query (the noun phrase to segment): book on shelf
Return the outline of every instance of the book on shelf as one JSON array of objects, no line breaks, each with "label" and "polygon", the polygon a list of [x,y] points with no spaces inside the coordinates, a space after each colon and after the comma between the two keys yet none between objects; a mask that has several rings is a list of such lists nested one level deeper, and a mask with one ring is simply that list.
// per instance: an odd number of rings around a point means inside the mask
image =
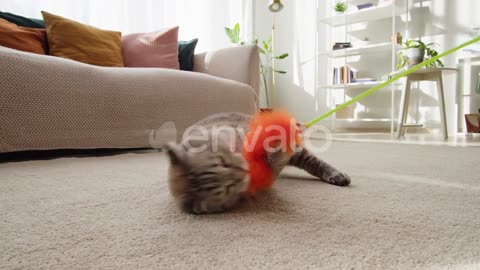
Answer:
[{"label": "book on shelf", "polygon": [[356,6],[358,10],[366,9],[369,8],[374,7],[376,6],[372,3],[370,2],[366,2],[368,3],[357,4]]},{"label": "book on shelf", "polygon": [[352,79],[352,83],[360,83],[373,82],[378,81],[374,78],[371,78],[368,77],[364,78],[357,78],[353,80]]},{"label": "book on shelf", "polygon": [[347,84],[350,83],[354,82],[354,80],[356,80],[358,76],[358,70],[352,67],[348,66],[342,66],[340,67],[334,67],[333,70],[333,85]]},{"label": "book on shelf", "polygon": [[349,48],[352,48],[352,44],[349,42],[337,42],[333,45],[332,49],[335,50],[337,50]]}]

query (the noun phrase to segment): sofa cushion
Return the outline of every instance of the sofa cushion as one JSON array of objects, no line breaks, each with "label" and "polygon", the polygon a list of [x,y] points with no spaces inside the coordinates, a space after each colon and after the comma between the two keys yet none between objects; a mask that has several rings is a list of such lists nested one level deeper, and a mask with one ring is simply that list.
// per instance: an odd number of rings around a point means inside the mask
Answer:
[{"label": "sofa cushion", "polygon": [[122,37],[122,51],[125,64],[126,67],[153,67],[162,68],[179,69],[178,54],[178,34],[179,26],[171,28],[165,29],[161,31],[148,33],[138,33],[127,35]]},{"label": "sofa cushion", "polygon": [[39,29],[30,28],[22,27],[3,19],[0,19],[0,45],[6,47],[28,52],[40,54],[46,54],[46,43],[47,45],[45,30]]},{"label": "sofa cushion", "polygon": [[189,41],[179,41],[178,44],[178,51],[179,49],[178,60],[180,65],[180,69],[183,70],[188,71],[192,71],[193,69],[193,61],[195,49],[196,45],[197,45],[198,39],[193,39]]},{"label": "sofa cushion", "polygon": [[93,65],[115,67],[124,67],[121,50],[121,32],[103,30],[55,15],[42,11],[42,14],[45,21],[50,55],[66,58]]},{"label": "sofa cushion", "polygon": [[43,21],[38,19],[28,18],[14,14],[6,12],[0,12],[0,18],[6,20],[15,24],[19,26],[33,28],[45,28],[45,25]]}]

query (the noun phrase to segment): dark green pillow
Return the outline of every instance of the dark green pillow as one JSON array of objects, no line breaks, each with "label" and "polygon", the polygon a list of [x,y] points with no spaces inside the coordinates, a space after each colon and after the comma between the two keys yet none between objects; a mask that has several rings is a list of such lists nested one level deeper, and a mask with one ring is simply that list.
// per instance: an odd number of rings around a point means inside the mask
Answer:
[{"label": "dark green pillow", "polygon": [[180,70],[191,71],[193,71],[193,60],[195,48],[198,41],[198,39],[193,39],[189,41],[179,41],[178,44],[178,49],[179,53],[178,58],[180,66]]},{"label": "dark green pillow", "polygon": [[37,19],[32,19],[24,17],[10,13],[6,12],[0,12],[0,18],[6,20],[19,26],[33,28],[45,28],[45,24],[43,20]]}]

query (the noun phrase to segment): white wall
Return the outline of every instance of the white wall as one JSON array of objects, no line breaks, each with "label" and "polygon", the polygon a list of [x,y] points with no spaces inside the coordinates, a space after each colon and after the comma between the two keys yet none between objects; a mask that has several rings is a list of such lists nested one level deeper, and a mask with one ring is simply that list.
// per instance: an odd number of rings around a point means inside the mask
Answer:
[{"label": "white wall", "polygon": [[[290,58],[275,62],[279,68],[288,71],[287,75],[277,75],[278,105],[289,110],[301,121],[307,121],[330,109],[327,105],[327,92],[323,89],[318,89],[315,84],[327,84],[327,71],[325,58],[321,58],[316,69],[319,75],[315,81],[315,66],[316,4],[320,6],[319,13],[320,18],[327,15],[326,6],[332,4],[324,0],[315,1],[309,0],[284,0],[285,9],[276,15],[276,46],[277,52],[290,52]],[[479,34],[472,31],[472,25],[480,25],[480,0],[414,0],[415,8],[412,12],[412,21],[409,27],[410,37],[422,36],[422,41],[439,43],[437,48],[440,52],[444,51],[470,39]],[[412,113],[410,117],[416,118],[428,127],[437,127],[439,119],[436,91],[432,83],[422,83],[414,96],[418,98],[418,114]],[[256,0],[255,5],[255,30],[261,39],[269,36],[272,19],[272,15],[267,8],[268,0]],[[447,114],[450,132],[454,132],[456,125],[455,76],[447,76],[444,83],[446,88]],[[390,104],[390,94],[379,94],[364,102],[366,106],[377,107],[383,107]],[[330,35],[326,27],[318,26],[319,51],[325,50],[332,45],[324,40]],[[447,67],[456,67],[456,58],[465,54],[461,52],[442,59]],[[383,31],[389,31],[391,26],[388,22],[379,27],[384,27]],[[370,32],[375,32],[382,29],[371,28]],[[370,63],[368,68],[375,68],[375,63]],[[479,50],[480,46],[474,46]],[[329,121],[323,123],[328,125]],[[397,20],[406,20],[401,18]]]},{"label": "white wall", "polygon": [[[0,10],[17,14],[28,17],[41,19],[42,10],[103,29],[120,31],[124,34],[157,31],[165,27],[180,26],[179,35],[180,40],[200,39],[195,51],[199,52],[222,48],[230,46],[229,40],[225,37],[224,26],[232,27],[238,21],[246,29],[250,29],[252,0],[134,0],[40,0],[0,0]],[[241,33],[248,34],[246,30]]]}]

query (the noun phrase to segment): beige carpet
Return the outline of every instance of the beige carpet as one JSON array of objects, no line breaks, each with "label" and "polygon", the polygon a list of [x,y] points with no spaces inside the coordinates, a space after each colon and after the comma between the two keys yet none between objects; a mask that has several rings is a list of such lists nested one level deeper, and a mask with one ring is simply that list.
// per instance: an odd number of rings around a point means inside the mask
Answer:
[{"label": "beige carpet", "polygon": [[130,153],[112,156],[79,158],[64,158],[0,164],[0,269],[480,269],[480,148],[455,148],[451,147],[341,142],[335,142],[331,149],[321,156],[351,174],[353,181],[352,187],[342,188],[302,178],[306,175],[296,170],[287,170],[287,176],[277,182],[272,194],[245,205],[232,213],[206,216],[194,216],[181,213],[175,208],[168,193],[165,180],[166,158],[160,153]]}]

